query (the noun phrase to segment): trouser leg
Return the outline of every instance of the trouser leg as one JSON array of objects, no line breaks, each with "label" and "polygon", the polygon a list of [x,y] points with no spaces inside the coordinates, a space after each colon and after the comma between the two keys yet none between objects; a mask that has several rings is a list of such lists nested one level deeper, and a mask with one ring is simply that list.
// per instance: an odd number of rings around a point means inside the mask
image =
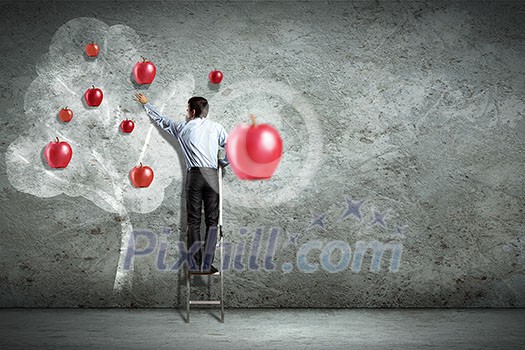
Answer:
[{"label": "trouser leg", "polygon": [[[194,244],[201,244],[200,230],[201,222],[202,200],[202,186],[204,182],[200,173],[196,172],[187,172],[186,189],[186,199],[187,219],[188,245],[187,250],[189,251]],[[201,248],[199,247],[193,255],[193,262],[190,256],[189,266],[192,271],[199,268],[202,262]]]},{"label": "trouser leg", "polygon": [[205,216],[206,232],[204,252],[205,251],[203,266],[203,270],[208,270],[213,262],[216,248],[218,230],[219,206],[219,197],[218,188],[219,184],[218,179],[218,174],[216,169],[205,169],[204,176],[203,193],[203,197]]}]

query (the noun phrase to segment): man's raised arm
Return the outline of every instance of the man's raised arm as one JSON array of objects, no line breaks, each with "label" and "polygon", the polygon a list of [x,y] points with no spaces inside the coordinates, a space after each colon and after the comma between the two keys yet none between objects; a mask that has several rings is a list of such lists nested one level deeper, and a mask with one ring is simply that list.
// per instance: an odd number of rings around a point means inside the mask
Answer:
[{"label": "man's raised arm", "polygon": [[138,93],[133,96],[135,100],[142,104],[148,115],[152,119],[165,131],[177,137],[185,122],[180,122],[161,115],[156,109],[148,100],[142,93]]}]

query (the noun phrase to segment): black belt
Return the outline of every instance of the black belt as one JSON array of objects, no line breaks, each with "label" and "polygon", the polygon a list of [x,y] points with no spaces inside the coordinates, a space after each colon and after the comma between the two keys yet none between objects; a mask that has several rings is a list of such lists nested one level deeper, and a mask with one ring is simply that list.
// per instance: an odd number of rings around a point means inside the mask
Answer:
[{"label": "black belt", "polygon": [[188,171],[200,171],[202,169],[207,170],[205,169],[210,169],[211,171],[211,169],[216,171],[217,170],[216,168],[206,167],[191,167],[186,170]]}]

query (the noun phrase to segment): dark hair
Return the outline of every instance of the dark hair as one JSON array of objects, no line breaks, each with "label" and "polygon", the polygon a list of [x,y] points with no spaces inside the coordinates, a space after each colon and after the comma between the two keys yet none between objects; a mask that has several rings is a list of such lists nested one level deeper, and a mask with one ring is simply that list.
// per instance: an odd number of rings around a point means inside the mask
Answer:
[{"label": "dark hair", "polygon": [[205,98],[196,96],[192,97],[188,100],[188,102],[190,111],[195,109],[195,117],[197,117],[206,118],[208,111],[209,107],[208,102]]}]

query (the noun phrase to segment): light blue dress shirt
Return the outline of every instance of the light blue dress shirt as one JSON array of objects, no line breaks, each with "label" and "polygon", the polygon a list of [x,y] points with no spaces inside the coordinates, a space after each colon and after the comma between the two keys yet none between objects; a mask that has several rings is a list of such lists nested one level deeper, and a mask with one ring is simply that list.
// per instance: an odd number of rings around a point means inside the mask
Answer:
[{"label": "light blue dress shirt", "polygon": [[217,160],[219,146],[225,148],[228,134],[222,125],[217,122],[204,118],[197,118],[187,121],[177,121],[160,115],[153,105],[149,102],[143,105],[149,117],[155,121],[163,130],[175,137],[176,137],[183,151],[187,168],[196,167],[206,167],[218,169],[218,163],[225,167],[229,164],[226,154],[224,159]]}]

